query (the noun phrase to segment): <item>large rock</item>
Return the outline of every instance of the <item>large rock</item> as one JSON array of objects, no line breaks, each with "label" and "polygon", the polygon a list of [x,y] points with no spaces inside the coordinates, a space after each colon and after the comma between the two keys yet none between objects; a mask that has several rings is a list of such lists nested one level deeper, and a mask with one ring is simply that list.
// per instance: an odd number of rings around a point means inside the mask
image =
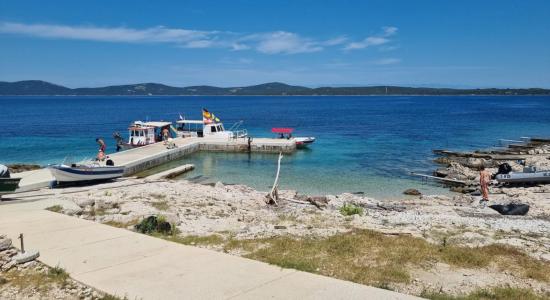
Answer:
[{"label": "large rock", "polygon": [[416,196],[421,195],[421,192],[416,189],[410,188],[406,190],[403,193],[407,195],[414,195]]},{"label": "large rock", "polygon": [[80,215],[82,213],[83,209],[79,207],[71,207],[69,208],[64,208],[62,212],[70,216],[76,215]]},{"label": "large rock", "polygon": [[472,168],[478,168],[485,165],[485,160],[481,158],[468,158],[466,161],[465,166]]},{"label": "large rock", "polygon": [[111,205],[104,200],[102,199],[96,199],[94,203],[94,208],[97,209],[108,209],[112,207],[112,205]]},{"label": "large rock", "polygon": [[448,170],[443,168],[440,168],[434,171],[434,176],[441,177],[443,178],[448,176],[449,175],[449,171]]},{"label": "large rock", "polygon": [[85,208],[86,206],[90,206],[94,204],[94,199],[88,198],[82,198],[74,200],[75,203],[82,208]]},{"label": "large rock", "polygon": [[12,240],[4,235],[0,235],[0,251],[2,251],[10,248],[12,244]]}]

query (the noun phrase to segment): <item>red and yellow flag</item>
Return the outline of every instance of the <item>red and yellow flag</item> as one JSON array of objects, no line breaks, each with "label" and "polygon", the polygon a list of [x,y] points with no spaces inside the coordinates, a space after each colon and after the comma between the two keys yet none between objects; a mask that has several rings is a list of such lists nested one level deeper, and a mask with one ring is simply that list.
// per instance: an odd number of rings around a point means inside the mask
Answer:
[{"label": "red and yellow flag", "polygon": [[216,122],[220,122],[220,119],[216,117],[213,113],[209,112],[207,109],[203,108],[203,122],[204,124],[208,124]]}]

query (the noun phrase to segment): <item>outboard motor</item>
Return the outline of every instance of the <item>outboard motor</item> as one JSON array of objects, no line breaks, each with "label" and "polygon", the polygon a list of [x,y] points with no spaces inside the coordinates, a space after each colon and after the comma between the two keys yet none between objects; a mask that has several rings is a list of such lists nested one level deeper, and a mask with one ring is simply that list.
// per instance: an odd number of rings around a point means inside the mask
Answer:
[{"label": "outboard motor", "polygon": [[508,174],[512,171],[512,167],[507,163],[502,163],[504,164],[500,164],[498,168],[498,172],[497,173],[492,175],[492,179],[495,179],[496,177],[496,175],[503,174]]},{"label": "outboard motor", "polygon": [[10,174],[9,170],[7,166],[3,165],[0,164],[0,178],[10,178]]}]

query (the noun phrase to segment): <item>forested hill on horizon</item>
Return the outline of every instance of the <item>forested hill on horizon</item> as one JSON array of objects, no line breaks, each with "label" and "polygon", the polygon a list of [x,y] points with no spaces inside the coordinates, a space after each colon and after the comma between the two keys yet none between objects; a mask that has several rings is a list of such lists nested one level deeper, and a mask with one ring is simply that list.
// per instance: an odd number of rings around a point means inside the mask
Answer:
[{"label": "forested hill on horizon", "polygon": [[176,95],[190,96],[194,95],[209,96],[250,96],[254,95],[275,96],[294,95],[298,96],[319,95],[343,95],[347,96],[360,95],[550,95],[550,89],[534,88],[503,89],[499,88],[467,89],[441,88],[386,86],[329,87],[312,88],[300,86],[294,86],[276,82],[240,87],[231,87],[225,88],[205,85],[199,86],[174,87],[156,83],[147,83],[89,88],[70,88],[38,80],[26,80],[28,81],[6,82],[0,81],[0,95],[6,96],[59,95],[66,95],[89,96],[93,95],[118,96]]}]

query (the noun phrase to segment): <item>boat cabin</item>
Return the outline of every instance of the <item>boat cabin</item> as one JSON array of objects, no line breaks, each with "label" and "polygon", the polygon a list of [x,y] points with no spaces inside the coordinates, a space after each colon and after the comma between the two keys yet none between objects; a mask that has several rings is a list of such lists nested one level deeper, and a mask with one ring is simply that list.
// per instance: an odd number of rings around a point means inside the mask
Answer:
[{"label": "boat cabin", "polygon": [[204,124],[204,120],[177,120],[177,128],[178,136],[187,137],[200,137],[219,138],[223,138],[228,139],[233,137],[233,132],[225,130],[223,123],[219,122],[207,124]]},{"label": "boat cabin", "polygon": [[128,144],[132,146],[141,146],[156,143],[154,142],[162,141],[162,132],[165,128],[171,131],[171,122],[147,122],[137,121],[129,127],[129,137]]}]

